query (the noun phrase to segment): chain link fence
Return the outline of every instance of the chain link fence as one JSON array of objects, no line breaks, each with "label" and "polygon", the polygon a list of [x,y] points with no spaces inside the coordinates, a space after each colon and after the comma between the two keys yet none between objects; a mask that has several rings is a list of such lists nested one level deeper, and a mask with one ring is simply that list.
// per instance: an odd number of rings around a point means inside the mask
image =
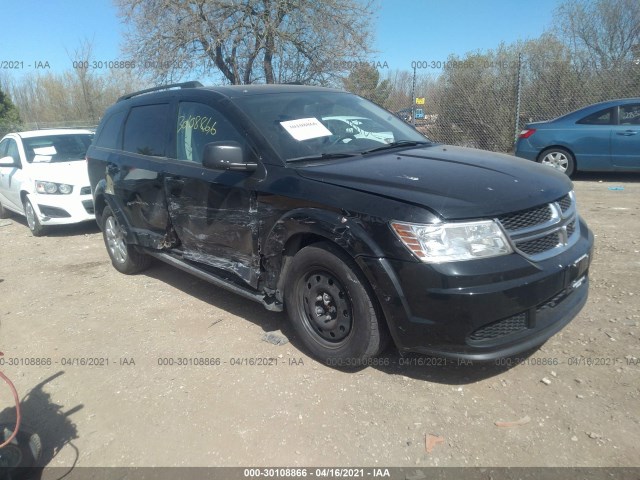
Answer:
[{"label": "chain link fence", "polygon": [[640,62],[630,62],[619,68],[607,70],[580,68],[568,61],[549,64],[536,63],[536,59],[520,56],[512,61],[494,62],[446,62],[441,73],[423,73],[418,62],[412,74],[411,91],[407,92],[406,77],[404,83],[404,95],[399,96],[393,87],[389,96],[382,105],[416,127],[421,132],[434,141],[501,152],[513,152],[514,142],[526,123],[552,119],[593,103],[620,98],[640,97]]}]

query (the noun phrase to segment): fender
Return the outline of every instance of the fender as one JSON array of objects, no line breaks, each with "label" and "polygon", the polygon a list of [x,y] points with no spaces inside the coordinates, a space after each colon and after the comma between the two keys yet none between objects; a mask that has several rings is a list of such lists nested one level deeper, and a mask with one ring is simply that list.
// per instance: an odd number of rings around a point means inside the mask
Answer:
[{"label": "fender", "polygon": [[[296,251],[286,251],[295,237],[303,238],[306,234],[326,239],[339,246],[354,259],[359,256],[382,257],[383,253],[380,248],[369,235],[362,226],[359,215],[344,211],[330,211],[314,208],[299,208],[286,213],[274,224],[267,236],[261,252],[264,270],[263,287],[265,291],[279,290],[286,275],[284,258],[288,253],[292,254]],[[275,292],[276,296],[280,297],[279,292]]]}]

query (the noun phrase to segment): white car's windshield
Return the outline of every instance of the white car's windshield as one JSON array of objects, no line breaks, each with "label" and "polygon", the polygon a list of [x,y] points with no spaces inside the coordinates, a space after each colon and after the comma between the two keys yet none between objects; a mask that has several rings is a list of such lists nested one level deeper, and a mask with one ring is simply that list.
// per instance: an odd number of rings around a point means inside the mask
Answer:
[{"label": "white car's windshield", "polygon": [[408,142],[427,143],[429,140],[389,112],[364,99],[352,94],[337,92],[306,92],[304,93],[280,93],[242,97],[234,99],[234,103],[240,107],[251,119],[276,151],[285,161],[308,158],[335,157],[357,154],[389,145],[402,144]]},{"label": "white car's windshield", "polygon": [[51,163],[84,160],[87,150],[90,145],[93,138],[93,134],[59,134],[53,135],[32,137],[23,139],[27,162],[32,163]]}]

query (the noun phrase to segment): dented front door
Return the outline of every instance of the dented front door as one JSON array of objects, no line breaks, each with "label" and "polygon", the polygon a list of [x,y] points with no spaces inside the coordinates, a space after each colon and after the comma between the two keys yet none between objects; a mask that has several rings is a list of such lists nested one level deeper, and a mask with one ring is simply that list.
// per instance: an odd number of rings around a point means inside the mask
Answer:
[{"label": "dented front door", "polygon": [[180,242],[184,257],[186,259],[231,272],[252,286],[258,285],[259,261],[257,249],[258,228],[256,195],[253,189],[254,181],[251,173],[207,169],[202,166],[202,154],[206,143],[232,140],[244,143],[244,139],[220,111],[208,105],[195,102],[179,102],[176,143],[176,167],[168,169],[165,178],[165,188],[171,224]]}]

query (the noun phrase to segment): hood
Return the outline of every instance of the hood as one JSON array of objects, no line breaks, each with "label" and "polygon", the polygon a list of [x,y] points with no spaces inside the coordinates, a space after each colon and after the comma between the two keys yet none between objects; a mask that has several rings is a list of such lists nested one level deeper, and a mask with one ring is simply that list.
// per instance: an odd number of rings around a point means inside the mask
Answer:
[{"label": "hood", "polygon": [[32,180],[38,180],[49,181],[59,183],[64,183],[81,187],[90,186],[88,175],[86,160],[78,160],[76,161],[53,163],[39,163],[37,162],[29,164],[29,174]]},{"label": "hood", "polygon": [[405,150],[395,153],[372,154],[359,158],[351,158],[336,162],[298,168],[298,173],[306,178],[399,200],[427,208],[445,219],[466,219],[495,216],[525,209],[555,200],[569,192],[572,187],[571,181],[565,175],[531,161],[503,154],[467,148],[444,145],[435,145]]}]

